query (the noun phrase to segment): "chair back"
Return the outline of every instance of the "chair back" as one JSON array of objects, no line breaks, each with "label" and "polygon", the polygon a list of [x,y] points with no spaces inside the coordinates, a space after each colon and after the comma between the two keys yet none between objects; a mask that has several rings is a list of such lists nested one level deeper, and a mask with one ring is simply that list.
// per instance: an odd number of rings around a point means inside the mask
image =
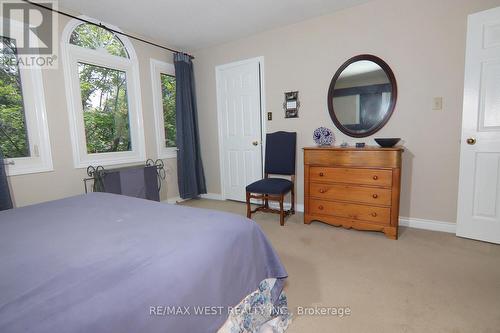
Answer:
[{"label": "chair back", "polygon": [[281,131],[273,133],[266,134],[265,168],[265,174],[290,175],[295,175],[296,155],[296,132],[288,132]]}]

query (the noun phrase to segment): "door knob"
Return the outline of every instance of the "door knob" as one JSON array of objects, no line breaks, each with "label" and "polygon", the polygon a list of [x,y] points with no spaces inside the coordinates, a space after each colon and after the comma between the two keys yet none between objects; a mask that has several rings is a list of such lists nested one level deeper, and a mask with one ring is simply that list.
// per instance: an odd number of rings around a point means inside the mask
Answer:
[{"label": "door knob", "polygon": [[470,138],[469,138],[465,141],[468,143],[466,144],[473,145],[476,143],[476,139],[472,137]]},{"label": "door knob", "polygon": [[259,142],[258,141],[254,141],[251,143],[255,146],[257,146]]}]

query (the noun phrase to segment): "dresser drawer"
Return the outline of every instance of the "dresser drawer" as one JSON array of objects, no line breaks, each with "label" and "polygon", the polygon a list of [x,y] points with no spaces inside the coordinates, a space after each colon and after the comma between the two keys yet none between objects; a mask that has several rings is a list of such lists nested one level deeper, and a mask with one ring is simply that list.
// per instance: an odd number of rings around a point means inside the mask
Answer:
[{"label": "dresser drawer", "polygon": [[386,207],[379,207],[348,203],[332,202],[320,200],[310,199],[309,207],[312,214],[329,215],[357,220],[373,222],[390,225],[390,208]]},{"label": "dresser drawer", "polygon": [[318,167],[310,167],[310,172],[309,177],[311,181],[322,181],[343,183],[372,185],[390,187],[392,184],[392,170],[374,169],[348,168]]},{"label": "dresser drawer", "polygon": [[321,199],[350,201],[370,204],[391,205],[391,190],[384,188],[374,188],[352,185],[332,184],[310,183],[310,187],[309,196]]},{"label": "dresser drawer", "polygon": [[304,163],[308,165],[314,165],[331,166],[333,165],[345,167],[353,167],[360,166],[373,168],[384,167],[389,167],[391,168],[400,167],[401,163],[401,152],[397,150],[371,149],[370,148],[358,149],[352,149],[340,148],[331,150],[327,148],[318,148],[314,149],[306,149],[304,155]]}]

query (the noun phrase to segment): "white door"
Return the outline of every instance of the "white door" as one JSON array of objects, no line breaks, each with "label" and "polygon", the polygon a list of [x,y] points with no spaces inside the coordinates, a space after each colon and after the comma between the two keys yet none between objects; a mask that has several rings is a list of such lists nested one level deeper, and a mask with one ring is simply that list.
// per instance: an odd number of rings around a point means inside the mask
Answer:
[{"label": "white door", "polygon": [[500,7],[494,9],[474,14],[469,16],[468,25],[463,116],[458,209],[457,235],[463,237],[496,243],[500,243]]},{"label": "white door", "polygon": [[239,201],[245,201],[245,187],[249,184],[262,178],[262,131],[261,72],[262,58],[256,58],[216,67],[218,116],[219,124],[219,138],[222,192],[224,198]]}]

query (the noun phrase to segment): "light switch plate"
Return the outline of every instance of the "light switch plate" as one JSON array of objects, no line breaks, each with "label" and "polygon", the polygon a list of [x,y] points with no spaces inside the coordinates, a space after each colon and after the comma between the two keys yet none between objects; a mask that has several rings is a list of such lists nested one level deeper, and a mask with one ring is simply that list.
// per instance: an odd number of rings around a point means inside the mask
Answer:
[{"label": "light switch plate", "polygon": [[433,102],[433,110],[442,110],[443,108],[443,98],[441,97],[434,97]]}]

